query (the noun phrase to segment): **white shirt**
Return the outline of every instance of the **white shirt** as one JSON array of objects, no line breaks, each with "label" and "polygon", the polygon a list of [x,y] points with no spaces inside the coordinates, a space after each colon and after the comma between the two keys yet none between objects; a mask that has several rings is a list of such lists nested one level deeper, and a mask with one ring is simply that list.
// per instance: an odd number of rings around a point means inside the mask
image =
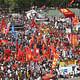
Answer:
[{"label": "white shirt", "polygon": [[64,49],[62,52],[63,57],[65,57],[66,54]]}]

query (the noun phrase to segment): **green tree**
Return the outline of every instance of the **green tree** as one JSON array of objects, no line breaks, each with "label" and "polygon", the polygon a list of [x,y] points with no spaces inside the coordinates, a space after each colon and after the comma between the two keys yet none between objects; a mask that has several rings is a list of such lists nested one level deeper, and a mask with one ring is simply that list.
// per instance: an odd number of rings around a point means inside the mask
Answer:
[{"label": "green tree", "polygon": [[16,7],[16,3],[15,0],[4,0],[5,6],[6,7],[7,5],[10,9],[11,10],[15,8]]},{"label": "green tree", "polygon": [[3,4],[6,8],[7,6],[11,9],[10,10],[16,9],[16,10],[20,9],[24,11],[25,10],[29,10],[32,5],[34,5],[40,7],[43,5],[46,5],[48,7],[68,7],[68,4],[73,0],[0,0],[0,5],[3,6]]}]

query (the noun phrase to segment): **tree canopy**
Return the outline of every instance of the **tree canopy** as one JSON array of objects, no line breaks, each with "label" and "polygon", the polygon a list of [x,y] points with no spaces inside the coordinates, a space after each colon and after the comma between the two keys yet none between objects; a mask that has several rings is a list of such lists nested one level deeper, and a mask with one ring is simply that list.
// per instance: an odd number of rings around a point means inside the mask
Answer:
[{"label": "tree canopy", "polygon": [[29,8],[33,5],[39,7],[43,6],[41,5],[46,5],[48,7],[68,7],[68,4],[73,0],[0,0],[0,6],[3,7],[7,7],[11,9],[9,10],[17,9],[15,10],[20,10],[18,9],[22,10],[26,10],[31,9]]}]

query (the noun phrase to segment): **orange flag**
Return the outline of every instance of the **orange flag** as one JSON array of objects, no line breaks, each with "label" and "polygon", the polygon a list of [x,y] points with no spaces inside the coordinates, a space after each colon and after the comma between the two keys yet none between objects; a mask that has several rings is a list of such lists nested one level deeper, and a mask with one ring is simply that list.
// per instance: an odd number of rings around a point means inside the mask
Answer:
[{"label": "orange flag", "polygon": [[[80,47],[79,50],[80,51]],[[78,53],[80,54],[80,52]]]},{"label": "orange flag", "polygon": [[77,26],[76,25],[79,21],[77,16],[75,16],[72,22],[73,26]]},{"label": "orange flag", "polygon": [[72,35],[71,33],[69,39],[70,43],[72,43]]},{"label": "orange flag", "polygon": [[73,51],[75,47],[74,40],[74,33],[72,39]]},{"label": "orange flag", "polygon": [[75,45],[78,46],[78,39],[76,34],[75,37]]},{"label": "orange flag", "polygon": [[37,37],[37,43],[39,43],[39,37]]}]

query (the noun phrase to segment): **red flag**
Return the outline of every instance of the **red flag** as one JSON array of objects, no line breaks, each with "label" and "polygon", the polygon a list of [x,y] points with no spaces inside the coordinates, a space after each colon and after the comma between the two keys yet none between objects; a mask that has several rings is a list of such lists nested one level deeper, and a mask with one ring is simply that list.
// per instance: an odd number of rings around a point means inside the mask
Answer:
[{"label": "red flag", "polygon": [[4,19],[5,18],[2,19],[1,28],[6,28],[7,24]]},{"label": "red flag", "polygon": [[4,60],[8,62],[10,61],[10,56],[4,59]]},{"label": "red flag", "polygon": [[72,51],[72,53],[78,53],[80,51]]},{"label": "red flag", "polygon": [[46,6],[44,4],[40,9],[42,10],[46,8]]},{"label": "red flag", "polygon": [[79,21],[77,16],[75,16],[72,22],[73,26],[76,26]]},{"label": "red flag", "polygon": [[57,30],[56,29],[55,27],[55,34]]},{"label": "red flag", "polygon": [[42,54],[44,52],[45,46],[43,44],[42,49]]},{"label": "red flag", "polygon": [[37,29],[38,25],[35,21],[35,25]]},{"label": "red flag", "polygon": [[62,13],[63,13],[66,18],[69,17],[71,18],[75,16],[75,13],[66,8],[60,8],[62,9],[57,9]]},{"label": "red flag", "polygon": [[37,37],[37,45],[39,43],[39,39],[41,38]]},{"label": "red flag", "polygon": [[70,6],[73,4],[74,0],[72,0],[69,5]]},{"label": "red flag", "polygon": [[28,46],[27,48],[27,52],[26,57],[26,62],[28,60],[32,60],[32,53],[31,48],[30,50]]},{"label": "red flag", "polygon": [[12,62],[13,60],[13,56],[9,56],[4,59],[4,60],[8,62],[10,61],[10,57]]},{"label": "red flag", "polygon": [[49,46],[47,49],[47,53],[48,59],[51,59],[51,52]]},{"label": "red flag", "polygon": [[31,27],[34,27],[35,22],[34,19],[33,19],[31,23]]},{"label": "red flag", "polygon": [[42,35],[42,30],[40,30],[40,34],[41,40],[43,38]]},{"label": "red flag", "polygon": [[16,50],[20,49],[19,48],[18,41],[16,41]]},{"label": "red flag", "polygon": [[50,38],[47,38],[48,45],[50,42]]},{"label": "red flag", "polygon": [[70,34],[69,37],[69,42],[72,43],[72,34]]},{"label": "red flag", "polygon": [[33,43],[34,43],[34,37],[33,35],[31,41],[30,39],[30,43],[29,47],[31,48]]},{"label": "red flag", "polygon": [[3,57],[1,55],[0,60],[0,62],[3,61]]},{"label": "red flag", "polygon": [[17,57],[16,57],[18,61],[21,61],[23,56],[23,50],[22,52],[19,48],[18,52]]},{"label": "red flag", "polygon": [[12,70],[16,69],[17,68],[16,64],[14,65],[12,65]]},{"label": "red flag", "polygon": [[55,49],[54,47],[54,43],[51,45],[50,46],[52,50],[53,56],[55,56],[56,47]]},{"label": "red flag", "polygon": [[12,51],[9,49],[5,49],[4,54],[5,52],[5,56],[10,56]]},{"label": "red flag", "polygon": [[17,55],[18,52],[15,52],[14,57],[15,55],[16,60],[18,56]]},{"label": "red flag", "polygon": [[1,40],[1,43],[6,44],[10,43],[7,41],[9,40]]},{"label": "red flag", "polygon": [[24,52],[23,53],[21,62],[24,64],[26,61],[26,59],[24,57],[26,56]]},{"label": "red flag", "polygon": [[[34,53],[33,58],[34,56],[33,61],[38,62],[38,59],[41,63],[40,52],[39,48],[35,48],[34,51]],[[36,56],[37,56],[37,57],[36,58]]]},{"label": "red flag", "polygon": [[43,59],[44,61],[46,56],[48,60],[48,55],[46,50],[44,50],[43,55]]},{"label": "red flag", "polygon": [[23,55],[23,52],[19,49],[18,51],[18,55],[19,57]]},{"label": "red flag", "polygon": [[44,24],[42,24],[41,26],[43,29],[44,25]]},{"label": "red flag", "polygon": [[52,64],[52,69],[55,69],[56,67],[56,66],[58,59],[60,52],[57,52],[55,56],[54,57]]}]

